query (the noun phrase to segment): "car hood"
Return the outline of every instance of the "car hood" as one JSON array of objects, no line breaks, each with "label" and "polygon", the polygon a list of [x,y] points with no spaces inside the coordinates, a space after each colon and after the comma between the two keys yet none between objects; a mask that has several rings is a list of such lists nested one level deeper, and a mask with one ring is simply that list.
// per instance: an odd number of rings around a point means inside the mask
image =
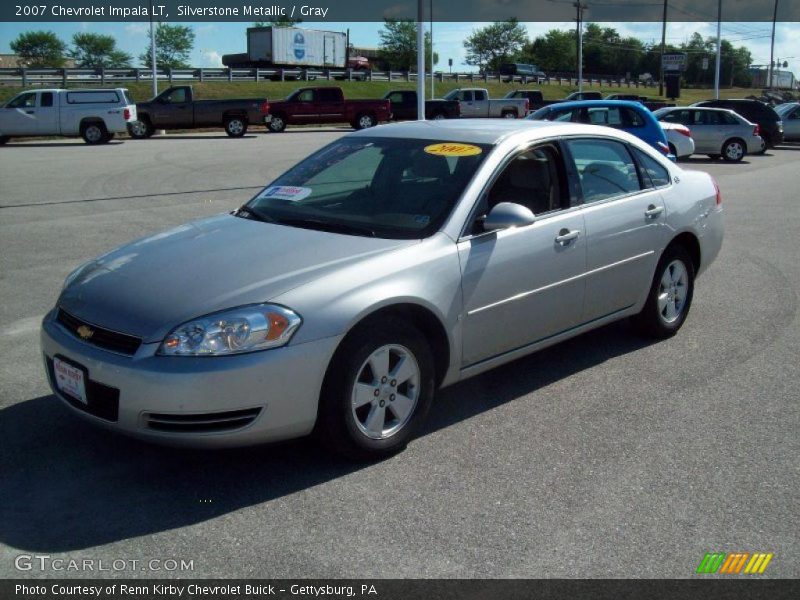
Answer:
[{"label": "car hood", "polygon": [[263,302],[342,267],[374,255],[417,243],[417,240],[394,240],[344,235],[253,221],[225,214],[190,223],[127,244],[86,264],[63,290],[58,305],[67,312],[90,323],[116,331],[142,337],[146,343],[160,341],[175,327],[193,318],[229,308]]}]

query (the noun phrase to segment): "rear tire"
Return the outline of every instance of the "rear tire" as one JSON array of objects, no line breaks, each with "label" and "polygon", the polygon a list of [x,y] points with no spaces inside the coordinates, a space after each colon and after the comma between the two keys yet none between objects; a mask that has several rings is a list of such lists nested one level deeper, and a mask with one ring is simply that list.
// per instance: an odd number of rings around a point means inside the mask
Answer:
[{"label": "rear tire", "polygon": [[90,145],[96,145],[108,142],[108,132],[104,124],[100,122],[90,122],[82,125],[80,133],[85,142]]},{"label": "rear tire", "polygon": [[235,116],[226,118],[224,122],[224,128],[226,133],[229,137],[236,138],[242,137],[247,133],[248,124],[246,120],[241,117]]},{"label": "rear tire", "polygon": [[354,125],[355,129],[361,130],[370,128],[375,126],[377,122],[375,118],[372,114],[366,113],[362,113],[356,117]]},{"label": "rear tire", "polygon": [[445,114],[441,112],[437,112],[433,114],[432,119],[433,120],[443,120],[447,118]]},{"label": "rear tire", "polygon": [[730,162],[738,162],[742,160],[746,153],[746,146],[742,140],[734,138],[725,142],[722,148],[722,156],[725,161]]},{"label": "rear tire", "polygon": [[664,339],[675,335],[685,321],[690,309],[693,296],[695,274],[692,260],[684,246],[675,244],[667,247],[658,263],[647,300],[641,312],[632,319],[634,324],[640,332],[650,337]]},{"label": "rear tire", "polygon": [[148,120],[146,117],[128,124],[128,134],[134,139],[146,139],[150,137],[154,134],[155,130],[149,119]]},{"label": "rear tire", "polygon": [[410,323],[392,317],[361,326],[348,336],[337,351],[328,369],[323,386],[315,431],[325,445],[340,454],[355,460],[374,460],[383,458],[402,450],[417,432],[424,421],[434,395],[434,363],[430,348],[423,335]]},{"label": "rear tire", "polygon": [[502,118],[509,119],[517,119],[517,113],[513,111],[507,111],[502,113]]}]

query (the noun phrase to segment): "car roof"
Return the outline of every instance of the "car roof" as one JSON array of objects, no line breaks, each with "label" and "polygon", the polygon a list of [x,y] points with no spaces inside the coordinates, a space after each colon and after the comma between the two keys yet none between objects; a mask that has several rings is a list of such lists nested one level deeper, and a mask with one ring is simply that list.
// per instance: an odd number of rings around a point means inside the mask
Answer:
[{"label": "car roof", "polygon": [[609,107],[626,107],[638,110],[645,109],[640,102],[628,100],[611,100],[601,99],[599,100],[582,100],[562,102],[551,105],[547,108],[557,109],[568,108],[590,108],[594,107],[598,108]]},{"label": "car roof", "polygon": [[[485,119],[447,119],[441,120],[413,121],[383,125],[354,132],[349,136],[418,139],[495,145],[513,136],[545,138],[556,135],[597,134],[608,135],[609,131],[617,131],[609,128],[583,124],[535,120]],[[534,131],[540,135],[531,136]]]}]

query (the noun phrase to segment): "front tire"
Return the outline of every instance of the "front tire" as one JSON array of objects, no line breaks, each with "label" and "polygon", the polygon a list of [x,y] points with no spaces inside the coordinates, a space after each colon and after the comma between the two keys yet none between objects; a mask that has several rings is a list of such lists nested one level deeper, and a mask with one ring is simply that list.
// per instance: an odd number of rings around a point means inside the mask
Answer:
[{"label": "front tire", "polygon": [[672,245],[667,248],[659,261],[647,300],[641,312],[633,318],[634,323],[643,334],[660,339],[664,339],[675,335],[684,323],[690,309],[693,296],[695,275],[693,262],[685,248],[679,245]]},{"label": "front tire", "polygon": [[143,118],[128,124],[128,132],[131,137],[135,139],[145,139],[149,138],[153,135],[155,130],[148,118]]},{"label": "front tire", "polygon": [[426,416],[434,394],[434,363],[429,345],[421,333],[409,323],[392,318],[361,326],[347,338],[337,352],[328,369],[322,391],[316,430],[323,443],[338,453],[355,460],[373,460],[383,458],[402,450],[419,429]]},{"label": "front tire", "polygon": [[229,137],[236,138],[242,137],[246,134],[248,127],[247,121],[241,117],[227,117],[224,123],[224,130]]},{"label": "front tire", "polygon": [[267,126],[270,132],[277,133],[283,132],[286,128],[286,123],[285,118],[281,115],[272,115],[272,116]]}]

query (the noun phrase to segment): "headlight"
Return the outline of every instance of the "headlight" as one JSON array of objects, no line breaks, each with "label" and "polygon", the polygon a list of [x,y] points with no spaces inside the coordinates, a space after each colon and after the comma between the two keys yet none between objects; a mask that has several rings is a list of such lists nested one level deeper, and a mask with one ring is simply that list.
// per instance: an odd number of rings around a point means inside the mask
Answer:
[{"label": "headlight", "polygon": [[198,318],[177,327],[163,341],[158,351],[159,355],[178,356],[210,356],[227,355],[250,352],[283,346],[288,343],[302,321],[299,315],[284,307],[268,304],[264,304],[233,309]]}]

